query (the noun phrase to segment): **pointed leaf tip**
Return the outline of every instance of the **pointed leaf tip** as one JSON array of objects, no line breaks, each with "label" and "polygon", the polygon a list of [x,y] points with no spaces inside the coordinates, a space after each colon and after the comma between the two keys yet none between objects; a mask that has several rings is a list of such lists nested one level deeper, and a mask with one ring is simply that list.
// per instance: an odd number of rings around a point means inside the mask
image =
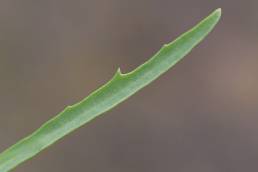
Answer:
[{"label": "pointed leaf tip", "polygon": [[222,10],[223,9],[219,8],[214,11],[214,12],[218,17],[219,18],[220,18],[222,14]]},{"label": "pointed leaf tip", "polygon": [[215,10],[218,14],[221,14],[222,13],[222,9],[220,8],[219,8]]},{"label": "pointed leaf tip", "polygon": [[222,9],[220,8],[216,9],[210,16],[212,16],[216,18],[217,18],[218,21],[221,17],[222,13]]}]

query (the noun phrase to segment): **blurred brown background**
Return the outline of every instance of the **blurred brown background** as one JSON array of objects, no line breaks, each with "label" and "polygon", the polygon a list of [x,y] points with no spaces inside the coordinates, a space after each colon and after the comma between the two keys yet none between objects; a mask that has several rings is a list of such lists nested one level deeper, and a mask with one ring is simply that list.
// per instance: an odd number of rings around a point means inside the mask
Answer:
[{"label": "blurred brown background", "polygon": [[145,61],[162,46],[190,28],[219,6],[223,9],[223,18],[212,34],[185,59],[158,80],[116,108],[70,135],[35,158],[16,169],[17,172],[71,172],[79,171],[102,172],[227,172],[258,171],[258,40],[258,1],[252,0],[130,0],[110,0],[106,1],[94,0],[46,0],[42,1],[28,0],[0,0],[0,147],[1,151],[30,133],[51,117],[61,111],[64,107],[80,100],[110,79],[119,65],[123,72],[128,72]]}]

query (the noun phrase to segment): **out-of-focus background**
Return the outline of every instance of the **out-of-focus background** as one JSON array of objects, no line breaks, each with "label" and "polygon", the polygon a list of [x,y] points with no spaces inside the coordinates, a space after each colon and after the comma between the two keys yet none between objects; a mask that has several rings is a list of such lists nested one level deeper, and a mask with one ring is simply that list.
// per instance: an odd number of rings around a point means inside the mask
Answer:
[{"label": "out-of-focus background", "polygon": [[258,1],[252,0],[139,0],[110,0],[106,1],[94,0],[46,0],[42,1],[24,0],[0,0],[0,150],[3,150],[31,132],[59,112],[66,106],[77,102],[110,79],[119,65],[123,72],[128,72],[144,62],[164,44],[172,40],[190,28],[219,6],[223,9],[223,18],[214,31],[191,54],[158,80],[116,108],[83,127],[15,170],[19,172],[69,172],[73,171],[114,172],[237,172],[258,170],[258,16]]}]

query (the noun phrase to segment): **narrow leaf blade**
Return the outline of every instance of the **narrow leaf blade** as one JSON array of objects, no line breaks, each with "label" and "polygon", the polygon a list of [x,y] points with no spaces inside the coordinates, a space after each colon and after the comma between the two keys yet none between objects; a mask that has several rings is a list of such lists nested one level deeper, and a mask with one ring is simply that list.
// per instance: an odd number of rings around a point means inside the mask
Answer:
[{"label": "narrow leaf blade", "polygon": [[31,158],[66,135],[98,116],[111,109],[153,81],[173,66],[192,50],[197,44],[203,40],[219,21],[221,14],[221,10],[217,9],[210,15],[198,24],[192,29],[182,35],[174,41],[163,46],[159,52],[154,55],[151,59],[131,72],[124,74],[122,74],[119,68],[114,77],[106,84],[75,105],[67,107],[67,108],[55,117],[47,122],[33,133],[27,137],[23,139],[0,154],[0,172],[7,172],[23,162]]}]

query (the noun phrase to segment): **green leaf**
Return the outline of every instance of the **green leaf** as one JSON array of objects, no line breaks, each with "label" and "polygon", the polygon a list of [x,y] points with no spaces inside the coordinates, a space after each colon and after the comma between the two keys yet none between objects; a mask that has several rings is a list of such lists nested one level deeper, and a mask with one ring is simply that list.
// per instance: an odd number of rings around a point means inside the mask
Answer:
[{"label": "green leaf", "polygon": [[221,10],[217,9],[210,15],[189,31],[185,33],[171,43],[165,45],[149,60],[131,72],[124,74],[122,74],[119,68],[114,77],[106,84],[75,105],[67,107],[67,108],[55,117],[47,122],[33,133],[27,137],[23,139],[0,154],[0,172],[7,172],[23,162],[31,158],[40,152],[66,135],[98,116],[111,109],[157,78],[173,66],[186,55],[210,32],[220,19],[221,14]]}]

